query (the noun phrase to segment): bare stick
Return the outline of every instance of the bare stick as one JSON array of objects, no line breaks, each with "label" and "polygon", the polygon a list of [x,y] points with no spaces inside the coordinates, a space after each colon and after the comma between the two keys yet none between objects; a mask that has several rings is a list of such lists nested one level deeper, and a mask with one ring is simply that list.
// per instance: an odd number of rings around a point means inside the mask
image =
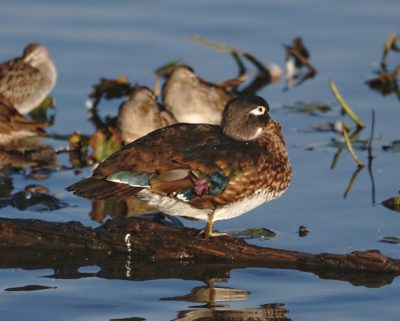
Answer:
[{"label": "bare stick", "polygon": [[371,181],[372,204],[375,205],[375,185],[374,178],[372,170],[372,162],[374,158],[372,154],[372,144],[374,135],[375,119],[375,114],[374,109],[372,109],[372,113],[371,130],[370,137],[368,143],[368,170]]},{"label": "bare stick", "polygon": [[296,58],[304,65],[307,67],[309,76],[310,77],[314,76],[317,72],[316,68],[310,63],[309,63],[308,59],[304,57],[294,48],[286,47],[287,50],[289,54],[290,54]]}]

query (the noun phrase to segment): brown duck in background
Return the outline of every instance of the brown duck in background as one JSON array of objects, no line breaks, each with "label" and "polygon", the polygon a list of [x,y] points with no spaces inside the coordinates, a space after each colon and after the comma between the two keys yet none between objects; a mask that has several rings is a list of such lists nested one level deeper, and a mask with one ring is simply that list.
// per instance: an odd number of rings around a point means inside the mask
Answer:
[{"label": "brown duck in background", "polygon": [[220,124],[222,113],[226,104],[232,97],[227,91],[215,84],[210,83],[202,79],[196,75],[193,69],[185,65],[179,65],[171,74],[164,85],[162,94],[164,104],[166,109],[173,114],[178,122]]},{"label": "brown duck in background", "polygon": [[125,144],[134,141],[134,140],[147,134],[152,131],[162,127],[176,123],[176,119],[157,102],[157,98],[152,90],[147,87],[142,86],[136,88],[127,101],[120,106],[118,116],[118,126],[121,132],[122,139]]},{"label": "brown duck in background", "polygon": [[6,145],[18,140],[31,136],[41,136],[47,133],[41,128],[45,127],[46,124],[30,120],[22,115],[12,106],[0,100],[0,145]]},{"label": "brown duck in background", "polygon": [[12,106],[0,100],[0,167],[10,166],[14,168],[21,168],[25,166],[34,167],[42,166],[47,167],[55,167],[57,163],[57,158],[55,150],[49,145],[44,142],[38,137],[47,134],[43,129],[47,124],[30,120],[21,114]]},{"label": "brown duck in background", "polygon": [[278,197],[286,190],[291,179],[291,170],[280,125],[269,117],[269,105],[263,98],[256,96],[234,98],[229,101],[224,110],[221,125],[180,123],[159,129],[127,145],[104,161],[95,169],[92,176],[70,186],[66,189],[77,195],[91,199],[124,199],[135,196],[168,215],[184,216],[207,221],[205,236],[213,236],[213,222],[238,216]]},{"label": "brown duck in background", "polygon": [[54,64],[46,47],[40,44],[30,44],[25,48],[22,56],[0,64],[0,96],[3,100],[16,108],[21,113],[27,113],[40,105],[54,87],[57,79],[57,72]]}]

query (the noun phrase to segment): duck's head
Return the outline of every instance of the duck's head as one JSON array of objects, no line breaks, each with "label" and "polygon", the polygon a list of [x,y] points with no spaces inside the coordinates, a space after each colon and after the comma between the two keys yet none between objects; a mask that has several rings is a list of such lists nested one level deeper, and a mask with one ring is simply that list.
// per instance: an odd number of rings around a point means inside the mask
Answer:
[{"label": "duck's head", "polygon": [[222,117],[221,125],[224,134],[233,139],[240,141],[250,141],[255,140],[263,134],[265,126],[270,118],[269,113],[269,105],[264,98],[257,96],[245,96],[241,97],[237,97],[230,100],[225,107]]},{"label": "duck's head", "polygon": [[49,62],[51,59],[50,55],[47,48],[43,45],[35,43],[33,43],[26,46],[23,53],[23,58],[24,62],[32,66],[32,67],[36,67],[42,64]]},{"label": "duck's head", "polygon": [[145,86],[140,86],[136,88],[132,94],[129,99],[130,105],[132,105],[132,108],[136,107],[136,108],[140,107],[143,109],[151,105],[153,105],[157,98],[156,97],[153,91],[149,88]]},{"label": "duck's head", "polygon": [[197,80],[197,76],[192,68],[186,65],[182,64],[183,65],[178,65],[172,72],[169,78],[170,81],[175,82],[193,83]]}]

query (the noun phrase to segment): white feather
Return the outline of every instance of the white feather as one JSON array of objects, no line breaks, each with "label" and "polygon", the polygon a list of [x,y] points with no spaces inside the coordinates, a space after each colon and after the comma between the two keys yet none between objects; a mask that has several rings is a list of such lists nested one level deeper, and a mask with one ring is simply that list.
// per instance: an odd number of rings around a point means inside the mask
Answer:
[{"label": "white feather", "polygon": [[[188,203],[178,199],[154,193],[147,189],[144,189],[137,194],[138,197],[152,206],[167,214],[175,216],[184,216],[207,221],[208,219],[208,214],[212,213],[212,209],[201,209],[193,207]],[[215,210],[213,220],[215,221],[229,219],[239,216],[265,203],[278,198],[284,191],[277,193],[271,193],[265,190],[262,190],[251,196],[217,209]]]}]

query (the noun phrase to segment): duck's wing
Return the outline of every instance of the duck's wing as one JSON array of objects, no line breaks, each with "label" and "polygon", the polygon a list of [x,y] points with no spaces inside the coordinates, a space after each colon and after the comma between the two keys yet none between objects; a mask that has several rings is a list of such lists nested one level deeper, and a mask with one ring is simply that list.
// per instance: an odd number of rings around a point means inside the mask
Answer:
[{"label": "duck's wing", "polygon": [[91,177],[69,187],[75,194],[89,198],[125,198],[143,189],[148,189],[153,192],[168,195],[203,208],[214,208],[231,200],[221,196],[226,193],[232,194],[231,188],[237,188],[237,184],[230,184],[239,177],[245,178],[252,169],[256,170],[258,160],[261,155],[259,146],[255,143],[243,143],[232,140],[223,135],[219,126],[200,124],[175,124],[155,131],[127,145],[98,166]]},{"label": "duck's wing", "polygon": [[43,123],[34,121],[29,119],[22,115],[12,106],[8,103],[4,102],[0,100],[0,135],[8,135],[12,136],[20,132],[25,132],[26,136],[33,135],[44,135],[46,132],[41,128],[46,125]]}]

